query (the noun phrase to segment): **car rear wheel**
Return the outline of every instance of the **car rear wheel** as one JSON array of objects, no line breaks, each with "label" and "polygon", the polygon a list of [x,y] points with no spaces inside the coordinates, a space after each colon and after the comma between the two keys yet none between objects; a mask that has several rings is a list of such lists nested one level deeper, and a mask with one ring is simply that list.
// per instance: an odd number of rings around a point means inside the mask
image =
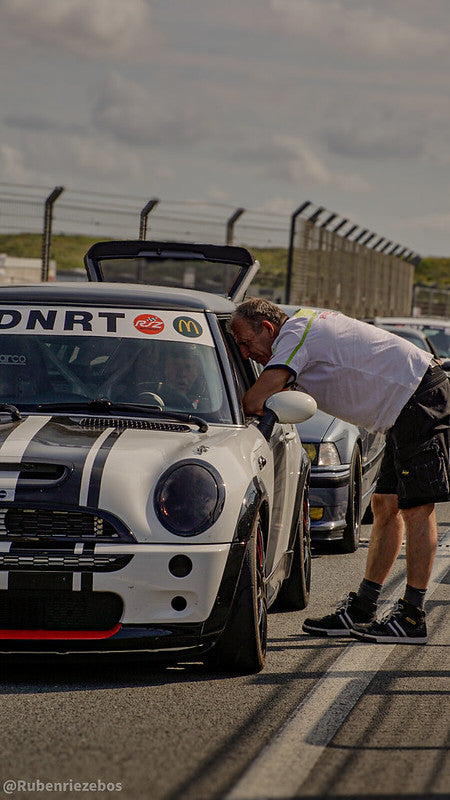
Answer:
[{"label": "car rear wheel", "polygon": [[356,447],[353,454],[350,471],[350,477],[348,503],[346,518],[346,527],[343,533],[342,548],[344,552],[355,552],[359,546],[361,527],[361,505],[362,483],[362,466],[360,449]]},{"label": "car rear wheel", "polygon": [[311,543],[308,486],[304,487],[300,514],[298,522],[293,550],[293,557],[289,576],[283,582],[277,600],[276,606],[277,610],[302,610],[308,605],[311,580]]},{"label": "car rear wheel", "polygon": [[265,562],[265,551],[262,526],[259,514],[256,519],[251,537],[248,543],[238,584],[227,624],[220,638],[212,650],[205,658],[206,666],[217,671],[230,671],[234,673],[246,674],[259,672],[264,666],[267,646],[267,608]]}]

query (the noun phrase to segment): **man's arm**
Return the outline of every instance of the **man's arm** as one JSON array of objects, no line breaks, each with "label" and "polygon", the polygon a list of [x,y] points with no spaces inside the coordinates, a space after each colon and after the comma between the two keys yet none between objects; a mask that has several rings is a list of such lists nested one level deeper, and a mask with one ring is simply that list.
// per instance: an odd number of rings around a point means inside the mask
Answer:
[{"label": "man's arm", "polygon": [[291,371],[282,367],[277,367],[263,371],[253,386],[245,394],[243,400],[244,413],[249,416],[259,416],[263,415],[263,405],[266,399],[273,394],[285,389],[288,379],[293,376]]}]

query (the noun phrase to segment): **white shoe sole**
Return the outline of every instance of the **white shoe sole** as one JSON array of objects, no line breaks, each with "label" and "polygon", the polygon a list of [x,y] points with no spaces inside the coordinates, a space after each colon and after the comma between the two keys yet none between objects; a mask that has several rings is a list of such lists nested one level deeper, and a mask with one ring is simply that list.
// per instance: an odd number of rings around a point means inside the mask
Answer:
[{"label": "white shoe sole", "polygon": [[381,636],[360,633],[358,632],[352,631],[350,635],[359,641],[370,643],[403,644],[427,644],[427,636],[418,637],[414,637],[386,636]]}]

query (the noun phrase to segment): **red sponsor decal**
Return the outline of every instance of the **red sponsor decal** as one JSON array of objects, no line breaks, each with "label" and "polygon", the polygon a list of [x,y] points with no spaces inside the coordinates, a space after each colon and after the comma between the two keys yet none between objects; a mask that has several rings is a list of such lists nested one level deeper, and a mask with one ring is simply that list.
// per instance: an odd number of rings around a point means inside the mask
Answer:
[{"label": "red sponsor decal", "polygon": [[164,323],[158,316],[151,314],[141,314],[134,319],[134,325],[138,331],[148,334],[156,334],[162,332],[164,328]]}]

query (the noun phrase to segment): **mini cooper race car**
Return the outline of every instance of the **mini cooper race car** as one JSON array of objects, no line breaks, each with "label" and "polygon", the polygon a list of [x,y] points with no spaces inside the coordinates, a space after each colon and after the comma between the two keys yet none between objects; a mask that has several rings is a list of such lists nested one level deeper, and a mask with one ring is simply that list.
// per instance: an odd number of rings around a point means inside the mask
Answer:
[{"label": "mini cooper race car", "polygon": [[287,391],[270,397],[262,419],[244,418],[241,397],[257,376],[256,365],[243,359],[228,329],[230,316],[258,266],[244,248],[139,241],[98,243],[85,256],[90,282],[0,287],[0,651],[16,654],[127,653],[205,661],[210,667],[233,672],[260,671],[265,661],[268,607],[277,601],[280,607],[299,609],[307,605],[310,581],[310,538],[308,504],[309,461],[294,425],[315,413],[315,402],[307,395]]}]

